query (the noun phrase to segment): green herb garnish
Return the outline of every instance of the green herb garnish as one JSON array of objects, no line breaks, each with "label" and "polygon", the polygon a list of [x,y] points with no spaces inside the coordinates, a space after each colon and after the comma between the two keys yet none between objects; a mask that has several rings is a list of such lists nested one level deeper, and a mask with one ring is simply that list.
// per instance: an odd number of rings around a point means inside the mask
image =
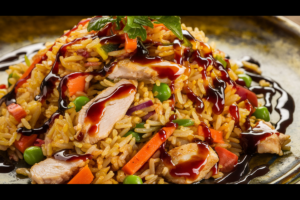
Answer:
[{"label": "green herb garnish", "polygon": [[183,40],[183,36],[181,26],[181,22],[180,17],[176,16],[127,16],[127,23],[126,23],[125,16],[111,16],[107,17],[96,17],[92,18],[88,25],[87,29],[89,32],[93,30],[98,31],[102,29],[106,24],[110,22],[114,24],[116,24],[116,30],[120,30],[121,24],[120,26],[121,21],[126,24],[124,28],[123,31],[128,34],[129,39],[134,39],[138,37],[140,37],[143,41],[146,40],[147,35],[146,30],[143,26],[147,26],[153,28],[153,24],[151,20],[155,20],[154,23],[161,23],[163,24],[169,29],[181,40]]}]

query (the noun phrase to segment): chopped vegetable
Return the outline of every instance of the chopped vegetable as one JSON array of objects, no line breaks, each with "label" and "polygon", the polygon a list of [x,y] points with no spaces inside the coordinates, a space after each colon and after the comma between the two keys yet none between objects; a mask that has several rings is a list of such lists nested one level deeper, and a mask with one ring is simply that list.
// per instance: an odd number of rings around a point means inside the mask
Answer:
[{"label": "chopped vegetable", "polygon": [[29,67],[30,67],[31,63],[30,65],[30,61],[27,56],[26,54],[24,57],[26,65]]},{"label": "chopped vegetable", "polygon": [[136,127],[134,128],[146,128],[144,126],[145,122],[140,122],[142,123],[136,124]]},{"label": "chopped vegetable", "polygon": [[94,47],[97,52],[102,58],[104,61],[107,60],[108,56],[107,52],[106,52],[102,49],[102,45],[100,44],[95,45]]},{"label": "chopped vegetable", "polygon": [[159,86],[155,84],[153,87],[153,92],[154,96],[160,100],[162,102],[169,99],[170,98],[172,93],[170,87],[165,83],[160,83],[160,86]]},{"label": "chopped vegetable", "polygon": [[24,153],[25,149],[26,149],[31,146],[32,146],[37,137],[37,136],[38,135],[34,134],[29,136],[22,135],[21,137],[17,142],[17,139],[14,143],[14,145],[20,152]]},{"label": "chopped vegetable", "polygon": [[24,152],[24,160],[30,165],[35,165],[33,164],[38,163],[44,159],[44,156],[41,148],[40,147],[32,146],[30,147],[28,147]]},{"label": "chopped vegetable", "polygon": [[122,23],[126,26],[123,28],[124,33],[128,34],[129,39],[135,39],[139,36],[143,41],[146,40],[147,35],[145,27],[147,26],[153,28],[153,24],[150,19],[156,20],[155,23],[163,24],[166,28],[170,30],[181,40],[183,40],[183,36],[181,26],[181,22],[180,17],[176,16],[119,16],[101,17],[97,16],[93,18],[92,18],[89,23],[87,29],[89,32],[93,30],[98,31],[102,29],[106,24],[110,22],[114,25],[115,23],[116,27],[116,30],[120,30],[121,26],[121,22]]},{"label": "chopped vegetable", "polygon": [[69,184],[89,184],[93,181],[94,177],[91,171],[88,166],[87,164],[86,166],[81,169],[68,183]]},{"label": "chopped vegetable", "polygon": [[76,112],[80,111],[83,106],[87,104],[90,100],[88,97],[82,96],[80,96],[76,98],[73,102],[75,104],[76,108]]},{"label": "chopped vegetable", "polygon": [[107,53],[118,50],[119,46],[119,44],[105,44],[107,45],[102,45],[102,49]]},{"label": "chopped vegetable", "polygon": [[136,142],[139,142],[141,140],[141,136],[137,133],[133,131],[129,131],[122,137],[126,137],[131,134],[133,138],[134,136],[136,140]]},{"label": "chopped vegetable", "polygon": [[150,99],[149,101],[147,101],[136,106],[130,107],[132,108],[129,108],[126,114],[127,115],[129,115],[130,116],[134,111],[141,110],[141,109],[149,107],[153,105],[153,103]]},{"label": "chopped vegetable", "polygon": [[36,146],[41,147],[42,144],[45,144],[45,141],[38,138],[34,141],[33,145]]},{"label": "chopped vegetable", "polygon": [[226,62],[220,55],[216,55],[215,59],[217,59],[224,67],[225,69],[227,67],[227,63]]},{"label": "chopped vegetable", "polygon": [[127,52],[129,53],[134,51],[137,47],[137,39],[138,38],[132,39],[129,38],[127,33],[125,33],[125,48],[126,52]]},{"label": "chopped vegetable", "polygon": [[154,28],[157,27],[161,27],[166,30],[168,30],[168,28],[163,24],[158,24],[154,23]]},{"label": "chopped vegetable", "polygon": [[255,107],[259,106],[258,105],[258,102],[257,97],[254,93],[244,87],[243,87],[239,85],[237,85],[236,88],[237,89],[236,94],[237,94],[241,97],[240,101],[242,101],[248,99],[251,104]]},{"label": "chopped vegetable", "polygon": [[85,88],[85,80],[86,76],[78,76],[78,77],[68,80],[67,86],[69,91],[69,96],[73,96],[74,95],[79,91],[80,91],[84,92]]},{"label": "chopped vegetable", "polygon": [[165,142],[168,137],[174,132],[175,128],[176,127],[164,127],[162,128],[166,133],[166,137],[163,141],[161,138],[159,134],[160,133],[156,133],[142,148],[123,168],[122,169],[125,173],[131,175],[137,172],[148,160],[156,151],[162,144],[164,142]]},{"label": "chopped vegetable", "polygon": [[[14,73],[10,73],[12,74],[9,74],[8,79],[9,80],[11,78],[15,78],[17,81],[20,77],[16,74]],[[8,80],[8,86],[9,86],[10,88],[11,84]]]},{"label": "chopped vegetable", "polygon": [[220,168],[220,171],[223,172],[227,173],[233,170],[238,161],[238,156],[234,154],[226,149],[221,147],[215,147],[215,151],[217,152],[219,159],[219,165],[222,165],[222,168]]},{"label": "chopped vegetable", "polygon": [[7,107],[8,110],[11,115],[19,122],[20,122],[22,118],[23,118],[27,115],[24,109],[18,104],[13,103],[8,106]]},{"label": "chopped vegetable", "polygon": [[252,82],[252,78],[249,76],[245,74],[238,74],[238,77],[244,80],[245,83],[248,88],[250,87]]},{"label": "chopped vegetable", "polygon": [[138,176],[134,175],[129,175],[128,177],[127,175],[123,182],[123,184],[143,184],[143,183],[142,179]]},{"label": "chopped vegetable", "polygon": [[22,79],[28,76],[31,72],[35,66],[35,64],[39,63],[41,61],[42,57],[43,56],[38,56],[33,62],[33,64],[32,62],[29,68],[28,68],[20,78],[21,79]]},{"label": "chopped vegetable", "polygon": [[151,111],[149,112],[148,113],[148,114],[142,117],[142,120],[145,121],[153,115],[155,114],[155,111]]},{"label": "chopped vegetable", "polygon": [[6,85],[5,84],[1,84],[0,87],[0,89],[6,89]]},{"label": "chopped vegetable", "polygon": [[186,127],[194,125],[194,121],[190,119],[175,119],[177,120],[173,120],[171,121],[178,124],[178,126],[182,126]]},{"label": "chopped vegetable", "polygon": [[[212,140],[213,138],[213,142],[218,143],[224,143],[223,137],[223,133],[222,131],[218,131],[210,128],[209,131],[210,129]],[[202,126],[198,126],[198,135],[203,136],[205,136],[203,129],[203,127]]]},{"label": "chopped vegetable", "polygon": [[268,109],[266,107],[262,106],[263,107],[257,107],[252,115],[253,117],[254,115],[257,119],[261,119],[267,122],[270,121],[270,115]]},{"label": "chopped vegetable", "polygon": [[191,42],[185,37],[183,35],[183,44],[181,45],[191,48],[192,46]]}]

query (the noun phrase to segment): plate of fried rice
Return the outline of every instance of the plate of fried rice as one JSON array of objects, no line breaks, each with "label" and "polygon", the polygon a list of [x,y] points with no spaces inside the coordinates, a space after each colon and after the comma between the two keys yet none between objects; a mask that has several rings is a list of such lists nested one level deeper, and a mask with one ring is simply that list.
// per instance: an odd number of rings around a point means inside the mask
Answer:
[{"label": "plate of fried rice", "polygon": [[[293,122],[293,118],[299,116],[295,104],[299,95],[296,85],[299,81],[299,27],[283,17],[216,17],[184,16],[95,16],[91,17],[64,17],[69,24],[64,24],[65,31],[61,31],[61,17],[50,19],[36,17],[37,25],[41,27],[37,33],[33,24],[27,26],[27,33],[21,37],[15,29],[15,34],[1,33],[0,71],[0,183],[61,184],[237,184],[260,183],[294,183],[298,181],[299,148],[296,144],[300,139],[297,133],[298,122]],[[22,22],[19,18],[10,17],[17,22]],[[4,23],[9,19],[2,17]]]}]

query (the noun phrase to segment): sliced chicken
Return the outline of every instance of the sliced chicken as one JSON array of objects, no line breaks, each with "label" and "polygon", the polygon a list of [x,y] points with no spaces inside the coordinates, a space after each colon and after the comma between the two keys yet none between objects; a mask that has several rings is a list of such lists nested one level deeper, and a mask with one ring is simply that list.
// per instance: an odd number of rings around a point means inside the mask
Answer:
[{"label": "sliced chicken", "polygon": [[[169,84],[172,80],[168,79],[171,78],[171,79],[175,78],[175,79],[185,72],[185,67],[176,63],[168,61],[155,62],[143,65],[139,63],[136,63],[132,62],[128,59],[125,59],[118,62],[111,73],[108,76],[109,79],[113,79],[113,80],[118,78],[131,79],[141,81],[143,81],[147,83],[154,83],[157,79],[161,82]],[[172,76],[175,75],[174,77]]]},{"label": "sliced chicken", "polygon": [[132,103],[136,92],[137,82],[133,80],[133,81],[122,79],[112,87],[110,87],[104,90],[97,96],[84,106],[81,110],[79,114],[78,122],[82,127],[82,131],[81,131],[84,135],[83,141],[91,144],[97,143],[101,139],[106,138],[114,127],[115,123],[124,117],[128,109]]},{"label": "sliced chicken", "polygon": [[84,166],[85,165],[85,161],[80,160],[72,162],[70,162],[62,161],[51,158],[47,158],[47,159],[36,164],[32,166],[31,170],[30,168],[32,182],[33,181],[39,184],[59,184],[69,180],[72,176],[78,172],[79,168]]},{"label": "sliced chicken", "polygon": [[274,133],[260,142],[259,143],[257,146],[257,152],[260,153],[273,153],[281,155],[283,155],[282,148],[284,146],[288,143],[290,142],[290,137],[291,136],[280,133],[279,132],[279,136],[277,135],[278,133],[273,127],[271,124],[263,121],[260,121],[256,127],[253,129],[256,131],[261,131],[265,132]]},{"label": "sliced chicken", "polygon": [[[162,172],[165,166],[166,167],[168,168],[168,171],[165,176],[168,181],[179,184],[188,184],[199,181],[205,177],[210,171],[211,169],[219,160],[218,156],[212,148],[208,146],[209,150],[205,155],[205,150],[203,156],[199,155],[199,151],[198,146],[196,143],[189,143],[173,149],[168,152],[175,167],[175,169],[178,164],[183,164],[198,156],[202,159],[206,157],[206,164],[204,161],[204,167],[200,170],[196,176],[196,178],[190,179],[189,177],[181,176],[177,176],[171,175],[171,171],[174,166],[166,166],[163,163],[158,166],[158,173]],[[195,169],[194,167],[193,172]]]}]

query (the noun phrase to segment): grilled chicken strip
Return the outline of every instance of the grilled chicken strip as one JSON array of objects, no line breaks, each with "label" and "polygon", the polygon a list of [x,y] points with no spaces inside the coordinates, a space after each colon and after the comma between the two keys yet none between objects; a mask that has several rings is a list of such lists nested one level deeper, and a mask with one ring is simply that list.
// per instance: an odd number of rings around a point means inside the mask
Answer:
[{"label": "grilled chicken strip", "polygon": [[47,158],[47,159],[36,164],[32,166],[30,170],[31,174],[31,180],[39,184],[59,184],[69,180],[72,176],[78,172],[79,168],[84,166],[86,162],[81,160],[69,162],[58,160],[51,158]]},{"label": "grilled chicken strip", "polygon": [[[147,83],[153,83],[157,80],[160,80],[160,82],[169,84],[172,80],[168,79],[170,78],[175,80],[178,77],[185,72],[185,67],[181,65],[168,61],[164,61],[151,63],[147,64],[143,64],[132,62],[128,59],[125,59],[118,62],[111,73],[108,76],[109,79],[113,79],[121,78],[134,80],[143,81]],[[160,72],[160,71],[160,70],[164,72]]]},{"label": "grilled chicken strip", "polygon": [[[204,166],[197,175],[195,179],[190,179],[186,177],[182,176],[183,177],[177,176],[173,176],[170,174],[170,170],[171,170],[169,166],[165,166],[163,163],[158,166],[158,173],[162,171],[164,167],[168,167],[168,171],[165,176],[166,179],[171,182],[181,184],[188,184],[199,181],[205,177],[210,171],[213,166],[219,161],[218,155],[215,152],[210,146],[209,148],[209,152],[206,159],[206,163],[204,163]],[[168,152],[175,167],[180,163],[182,163],[187,162],[191,160],[193,156],[195,156],[199,155],[199,148],[197,144],[195,143],[189,143],[173,149]]]},{"label": "grilled chicken strip", "polygon": [[125,115],[128,109],[132,103],[136,92],[137,82],[123,79],[117,83],[112,87],[110,87],[104,90],[97,96],[84,106],[81,110],[79,114],[78,123],[82,125],[82,131],[81,131],[84,135],[84,142],[92,144],[96,144],[99,140],[107,137],[113,128],[116,122],[122,119]]}]

